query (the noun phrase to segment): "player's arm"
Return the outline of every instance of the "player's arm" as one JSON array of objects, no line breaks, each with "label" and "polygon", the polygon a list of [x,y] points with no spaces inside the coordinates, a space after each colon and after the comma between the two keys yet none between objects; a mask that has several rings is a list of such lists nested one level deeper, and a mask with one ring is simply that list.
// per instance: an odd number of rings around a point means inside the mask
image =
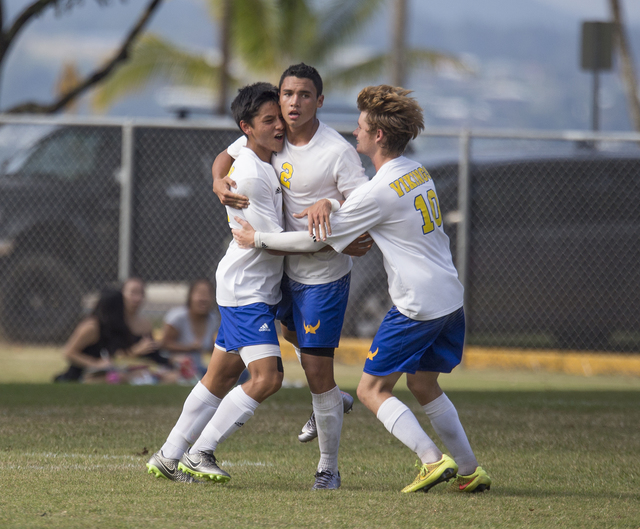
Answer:
[{"label": "player's arm", "polygon": [[[320,234],[323,241],[332,234],[331,230],[330,217],[331,213],[336,212],[344,202],[333,199],[321,199],[312,206],[304,210],[299,214],[294,214],[294,217],[301,218],[308,216],[309,235]],[[363,256],[370,250],[373,244],[373,240],[367,232],[359,236],[344,249],[342,253],[355,257]]]},{"label": "player's arm", "polygon": [[218,197],[222,204],[237,209],[243,209],[249,206],[249,200],[246,196],[232,192],[230,188],[237,188],[237,184],[229,175],[234,159],[226,149],[217,155],[212,166],[213,191]]},{"label": "player's arm", "polygon": [[242,248],[260,248],[268,250],[287,251],[291,251],[303,253],[309,253],[316,252],[325,247],[325,243],[316,240],[315,237],[310,237],[308,233],[303,231],[293,232],[264,232],[256,231],[250,223],[239,217],[235,217],[236,222],[240,223],[241,229],[232,229],[233,236],[237,244]]}]

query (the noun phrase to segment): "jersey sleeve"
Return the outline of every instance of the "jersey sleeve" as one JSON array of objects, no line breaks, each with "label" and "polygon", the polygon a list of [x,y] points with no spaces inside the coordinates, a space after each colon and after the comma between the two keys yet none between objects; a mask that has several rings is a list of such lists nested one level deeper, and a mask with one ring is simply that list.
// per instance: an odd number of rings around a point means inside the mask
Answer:
[{"label": "jersey sleeve", "polygon": [[351,195],[337,212],[331,215],[331,225],[332,235],[327,238],[326,243],[333,247],[335,251],[340,253],[352,242],[358,237],[381,222],[383,218],[382,210],[375,197],[372,193],[359,193]]},{"label": "jersey sleeve", "polygon": [[360,159],[355,149],[349,144],[343,151],[337,162],[335,175],[337,188],[344,197],[348,198],[354,190],[369,181],[366,175]]},{"label": "jersey sleeve", "polygon": [[235,159],[237,159],[240,153],[240,150],[244,147],[246,147],[247,141],[247,137],[243,134],[234,142],[229,146],[228,146],[226,150],[228,155]]},{"label": "jersey sleeve", "polygon": [[[251,205],[242,210],[234,210],[237,216],[243,218],[253,226],[256,231],[272,233],[277,233],[283,231],[281,224],[281,218],[276,209],[272,197],[273,192],[269,184],[262,178],[258,177],[244,178],[238,185],[238,193],[247,196]],[[234,225],[233,216],[229,215]]]}]

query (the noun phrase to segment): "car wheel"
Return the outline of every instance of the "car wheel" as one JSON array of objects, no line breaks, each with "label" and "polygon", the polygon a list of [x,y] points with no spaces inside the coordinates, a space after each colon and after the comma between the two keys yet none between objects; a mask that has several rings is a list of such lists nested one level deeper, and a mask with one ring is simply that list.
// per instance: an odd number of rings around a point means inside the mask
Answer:
[{"label": "car wheel", "polygon": [[43,255],[30,255],[21,258],[11,265],[6,275],[2,290],[2,300],[0,314],[2,326],[6,337],[12,340],[30,342],[59,342],[66,339],[77,323],[82,313],[82,284],[65,263],[54,257]]}]

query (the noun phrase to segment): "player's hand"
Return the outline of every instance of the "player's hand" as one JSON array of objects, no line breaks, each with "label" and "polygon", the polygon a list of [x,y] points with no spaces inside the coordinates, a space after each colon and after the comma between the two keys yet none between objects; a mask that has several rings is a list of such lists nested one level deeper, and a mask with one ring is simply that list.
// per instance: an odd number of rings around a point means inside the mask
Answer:
[{"label": "player's hand", "polygon": [[232,232],[234,239],[240,248],[247,249],[255,247],[254,237],[255,235],[255,231],[251,225],[246,221],[239,217],[235,216],[234,219],[241,225],[241,229],[232,229]]},{"label": "player's hand", "polygon": [[366,232],[357,238],[344,249],[341,253],[355,257],[359,257],[364,255],[372,248],[373,244],[373,240],[369,234]]},{"label": "player's hand", "polygon": [[322,199],[300,213],[293,214],[294,218],[301,218],[308,217],[308,227],[310,236],[318,236],[322,241],[326,241],[327,235],[331,235],[330,215],[331,213],[331,202],[327,199]]},{"label": "player's hand", "polygon": [[221,178],[213,178],[213,191],[218,197],[220,201],[224,206],[228,206],[237,209],[243,209],[249,206],[249,200],[246,196],[235,193],[230,189],[237,188],[236,182],[228,176]]}]

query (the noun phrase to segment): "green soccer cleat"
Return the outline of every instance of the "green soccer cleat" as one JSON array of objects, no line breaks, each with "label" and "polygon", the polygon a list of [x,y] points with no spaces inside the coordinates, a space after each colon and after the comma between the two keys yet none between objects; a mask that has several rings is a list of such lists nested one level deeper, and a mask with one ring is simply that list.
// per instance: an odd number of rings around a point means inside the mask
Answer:
[{"label": "green soccer cleat", "polygon": [[464,476],[459,474],[458,475],[452,485],[454,491],[473,493],[478,492],[482,492],[486,490],[490,490],[490,486],[492,482],[486,471],[483,470],[479,465],[471,475]]},{"label": "green soccer cleat", "polygon": [[178,469],[178,460],[176,459],[165,458],[159,450],[150,459],[146,466],[148,469],[148,473],[154,475],[158,478],[164,478],[173,481],[185,483],[201,483],[189,474],[187,474]]},{"label": "green soccer cleat", "polygon": [[402,490],[403,493],[415,492],[418,491],[427,492],[434,486],[440,483],[448,481],[456,476],[458,466],[452,458],[444,454],[439,462],[426,464],[422,464],[418,461],[415,466],[420,468],[420,472],[414,481]]},{"label": "green soccer cleat", "polygon": [[210,452],[196,452],[192,454],[187,451],[182,456],[178,464],[178,469],[186,473],[196,477],[221,483],[227,482],[231,479],[230,475],[219,467],[215,456]]}]

